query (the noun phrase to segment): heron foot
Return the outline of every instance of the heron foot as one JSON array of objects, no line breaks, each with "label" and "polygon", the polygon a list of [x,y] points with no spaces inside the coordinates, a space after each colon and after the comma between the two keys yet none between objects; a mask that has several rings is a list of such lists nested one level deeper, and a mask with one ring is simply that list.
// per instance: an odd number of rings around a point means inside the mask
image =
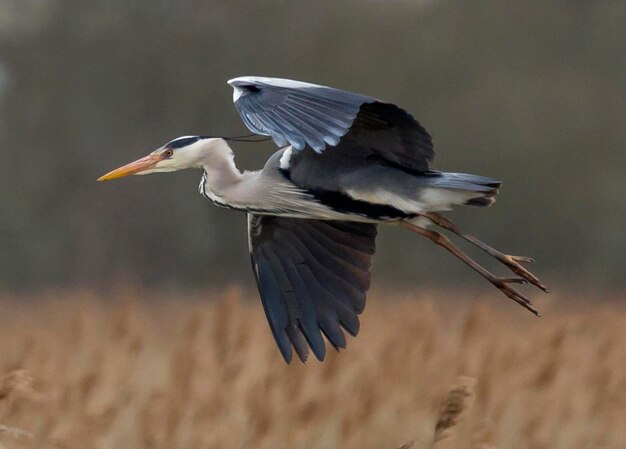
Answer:
[{"label": "heron foot", "polygon": [[505,254],[496,251],[492,256],[494,257],[505,265],[513,272],[541,290],[547,293],[549,292],[547,286],[540,282],[540,280],[531,272],[522,266],[521,263],[531,263],[535,261],[532,258],[523,256],[516,256]]},{"label": "heron foot", "polygon": [[[525,296],[513,288],[510,284],[516,284],[531,283],[545,290],[545,286],[539,282],[536,277],[519,265],[520,262],[527,263],[532,259],[522,256],[512,256],[501,253],[487,245],[483,245],[488,249],[481,247],[503,263],[516,273],[520,277],[498,277],[486,269],[475,261],[455,245],[444,235],[439,232],[424,228],[405,221],[400,224],[410,231],[428,238],[438,245],[444,248],[477,272],[507,296],[534,314],[540,316],[538,310],[534,308],[529,298]],[[465,236],[466,239],[473,236]]]},{"label": "heron foot", "polygon": [[547,293],[549,292],[547,286],[542,283],[538,277],[521,265],[523,263],[533,263],[534,259],[530,257],[505,254],[478,239],[472,235],[463,233],[454,223],[437,213],[432,212],[421,214],[426,218],[438,226],[452,232],[481,249],[504,265],[517,275],[528,281],[531,284]]},{"label": "heron foot", "polygon": [[541,316],[539,312],[532,304],[529,298],[512,288],[510,284],[515,283],[521,284],[527,282],[527,280],[522,278],[499,278],[494,276],[492,279],[488,279],[492,284],[507,296],[537,316]]}]

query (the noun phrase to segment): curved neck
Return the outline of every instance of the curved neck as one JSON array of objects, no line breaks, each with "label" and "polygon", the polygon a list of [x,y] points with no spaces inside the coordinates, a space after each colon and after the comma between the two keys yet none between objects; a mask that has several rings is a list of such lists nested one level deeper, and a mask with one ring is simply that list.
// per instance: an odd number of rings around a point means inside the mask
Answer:
[{"label": "curved neck", "polygon": [[206,177],[205,188],[219,195],[236,185],[242,180],[243,175],[237,168],[234,161],[234,155],[232,150],[226,141],[222,139],[218,139],[211,147],[200,163],[201,168],[203,168],[205,174],[203,179]]}]

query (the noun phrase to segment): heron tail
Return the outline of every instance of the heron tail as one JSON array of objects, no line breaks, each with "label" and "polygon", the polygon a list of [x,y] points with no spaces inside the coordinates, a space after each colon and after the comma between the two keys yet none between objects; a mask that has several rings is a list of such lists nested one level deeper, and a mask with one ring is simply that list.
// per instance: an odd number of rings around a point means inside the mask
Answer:
[{"label": "heron tail", "polygon": [[450,204],[466,205],[480,207],[487,207],[494,203],[497,194],[501,185],[501,181],[479,175],[460,173],[441,172],[434,176],[428,186],[440,194],[448,198]]}]

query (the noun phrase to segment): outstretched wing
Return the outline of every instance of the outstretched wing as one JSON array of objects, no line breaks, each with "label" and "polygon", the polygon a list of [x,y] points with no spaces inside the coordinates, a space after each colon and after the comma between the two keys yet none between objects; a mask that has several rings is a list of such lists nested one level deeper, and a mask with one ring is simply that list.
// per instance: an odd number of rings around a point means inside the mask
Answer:
[{"label": "outstretched wing", "polygon": [[358,314],[362,312],[365,306],[366,293],[370,284],[370,270],[375,249],[376,224],[298,219],[262,215],[248,214],[249,244],[253,269],[264,308],[274,337],[284,359],[289,363],[292,358],[292,346],[303,363],[308,358],[308,346],[319,360],[324,359],[326,349],[322,334],[337,349],[346,347],[346,341],[342,328],[354,336],[359,332]]},{"label": "outstretched wing", "polygon": [[432,139],[422,126],[406,111],[392,104],[379,101],[371,97],[322,86],[284,79],[256,77],[241,77],[228,81],[234,89],[234,103],[246,126],[254,133],[271,136],[278,146],[290,144],[297,150],[321,154],[320,158],[325,159],[330,147],[336,147],[336,152],[349,153],[350,161],[363,161],[372,156],[396,166],[412,171],[420,172],[428,170],[428,164],[434,157]]}]

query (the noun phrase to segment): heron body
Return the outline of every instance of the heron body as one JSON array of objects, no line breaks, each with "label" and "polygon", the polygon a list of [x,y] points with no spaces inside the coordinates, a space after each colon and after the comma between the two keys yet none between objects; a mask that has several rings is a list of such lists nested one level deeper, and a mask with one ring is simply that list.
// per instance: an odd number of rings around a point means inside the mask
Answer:
[{"label": "heron body", "polygon": [[[270,136],[280,148],[259,171],[241,172],[235,165],[233,152],[226,138],[187,136],[175,139],[141,159],[104,175],[100,181],[130,175],[198,168],[203,171],[199,192],[216,206],[247,212],[250,253],[254,274],[272,332],[285,361],[291,361],[293,349],[303,362],[307,359],[309,346],[318,359],[323,360],[326,349],[324,338],[337,349],[346,347],[345,331],[355,336],[359,329],[358,315],[364,310],[378,223],[394,223],[426,237],[453,253],[511,298],[536,313],[529,300],[511,287],[511,283],[529,282],[544,290],[546,286],[519,264],[531,259],[501,253],[475,238],[464,233],[438,213],[459,205],[488,206],[494,203],[500,181],[477,175],[434,171],[429,167],[434,155],[431,137],[411,115],[399,107],[366,96],[317,85],[288,80],[257,77],[241,77],[228,82],[234,89],[233,100],[246,126],[256,134]],[[426,226],[437,226],[457,234],[490,254],[518,275],[514,278],[499,278],[484,269],[437,231],[429,230]]]},{"label": "heron body", "polygon": [[[224,139],[207,138],[206,143],[199,139],[198,145],[207,145],[208,161],[202,166],[203,172],[199,188],[200,193],[217,206],[265,215],[277,215],[295,218],[342,220],[379,223],[411,218],[423,212],[449,209],[453,205],[487,198],[490,203],[499,183],[497,181],[472,175],[430,172],[422,175],[409,174],[393,168],[373,167],[353,171],[350,167],[340,166],[334,169],[337,179],[345,178],[340,187],[335,189],[309,188],[293,180],[289,166],[284,163],[285,157],[294,149],[290,146],[280,150],[270,157],[262,170],[242,173],[235,166],[232,150]],[[470,190],[464,191],[457,187],[463,185]],[[372,186],[360,181],[367,179]]]}]

